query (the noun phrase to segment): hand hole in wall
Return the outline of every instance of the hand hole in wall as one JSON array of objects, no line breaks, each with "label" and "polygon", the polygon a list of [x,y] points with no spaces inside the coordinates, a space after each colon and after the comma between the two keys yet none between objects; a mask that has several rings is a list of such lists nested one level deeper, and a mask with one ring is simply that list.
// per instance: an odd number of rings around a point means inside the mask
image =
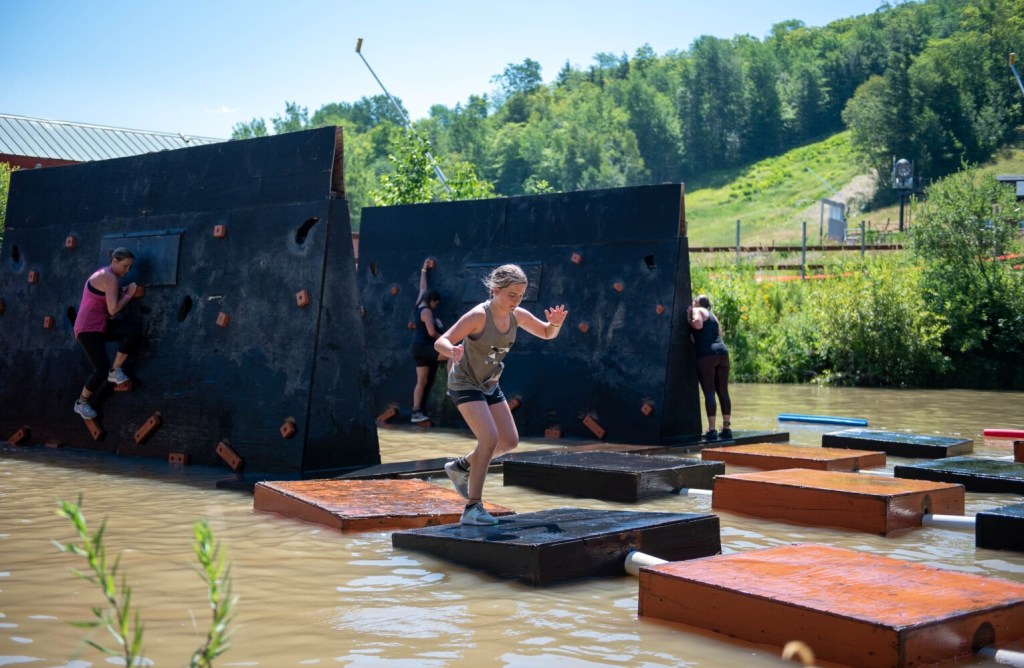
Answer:
[{"label": "hand hole in wall", "polygon": [[295,236],[295,242],[300,245],[304,243],[312,227],[319,222],[319,217],[311,217],[304,222],[296,231]]},{"label": "hand hole in wall", "polygon": [[66,313],[68,321],[74,326],[77,317],[77,313],[75,307],[69,306],[67,309]]},{"label": "hand hole in wall", "polygon": [[654,254],[644,256],[644,262],[647,267],[648,271],[653,271],[655,267]]},{"label": "hand hole in wall", "polygon": [[178,311],[177,320],[179,323],[184,322],[191,310],[194,302],[190,296],[185,296]]},{"label": "hand hole in wall", "polygon": [[16,263],[20,262],[20,249],[16,244],[11,246],[11,257],[13,262]]},{"label": "hand hole in wall", "polygon": [[371,273],[375,278],[378,274],[378,269],[377,265],[375,261],[371,261],[368,266]]}]

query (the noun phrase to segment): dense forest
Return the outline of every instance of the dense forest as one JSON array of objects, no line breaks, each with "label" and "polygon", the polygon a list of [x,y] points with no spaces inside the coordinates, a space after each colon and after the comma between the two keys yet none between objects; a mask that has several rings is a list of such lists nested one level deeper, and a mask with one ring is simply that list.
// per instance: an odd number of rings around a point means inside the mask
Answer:
[{"label": "dense forest", "polygon": [[[890,181],[893,156],[913,161],[918,175],[933,179],[955,172],[962,164],[987,160],[1024,122],[1023,98],[1007,62],[1008,54],[1024,44],[1024,0],[928,0],[883,4],[874,13],[839,20],[823,27],[809,27],[795,19],[774,25],[767,36],[700,37],[687,48],[660,55],[644,44],[632,56],[599,53],[587,70],[567,65],[547,84],[538,63],[528,58],[493,77],[494,90],[449,108],[438,104],[413,125],[444,171],[484,183],[469,193],[511,195],[679,181],[698,183],[720,169],[741,166],[847,129],[866,172],[877,171],[879,201],[893,197]],[[402,118],[384,95],[325,105],[314,112],[288,102],[283,115],[236,125],[233,137],[242,138],[338,124],[346,129],[346,184],[354,215],[371,203],[383,175],[392,174],[406,135]],[[423,199],[442,197],[437,184]]]}]

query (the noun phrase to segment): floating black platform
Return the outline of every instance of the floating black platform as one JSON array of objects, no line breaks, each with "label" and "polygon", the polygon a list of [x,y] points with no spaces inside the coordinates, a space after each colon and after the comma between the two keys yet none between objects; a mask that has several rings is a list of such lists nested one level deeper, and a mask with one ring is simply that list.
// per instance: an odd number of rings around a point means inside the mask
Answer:
[{"label": "floating black platform", "polygon": [[1024,504],[1017,504],[979,512],[976,516],[976,546],[980,548],[1007,550],[1024,551]]},{"label": "floating black platform", "polygon": [[912,458],[943,458],[973,452],[973,440],[956,438],[862,429],[848,429],[822,435],[822,447],[849,448],[884,452],[888,455]]},{"label": "floating black platform", "polygon": [[487,527],[453,524],[392,533],[392,542],[395,547],[425,552],[468,566],[485,570],[500,577],[517,579],[533,585],[547,585],[575,578],[624,575],[624,559],[630,551],[637,550],[672,562],[718,554],[721,550],[719,518],[711,514],[664,513],[561,508],[500,518],[497,525]]},{"label": "floating black platform", "polygon": [[635,502],[645,498],[679,492],[681,488],[693,487],[711,490],[715,476],[725,473],[725,463],[680,458],[615,452],[549,453],[527,453],[505,462],[503,468],[505,485],[519,485],[550,492],[621,502]]},{"label": "floating black platform", "polygon": [[894,477],[957,483],[962,484],[967,491],[1020,494],[1024,495],[1024,464],[1001,460],[966,457],[955,457],[940,461],[894,466]]}]

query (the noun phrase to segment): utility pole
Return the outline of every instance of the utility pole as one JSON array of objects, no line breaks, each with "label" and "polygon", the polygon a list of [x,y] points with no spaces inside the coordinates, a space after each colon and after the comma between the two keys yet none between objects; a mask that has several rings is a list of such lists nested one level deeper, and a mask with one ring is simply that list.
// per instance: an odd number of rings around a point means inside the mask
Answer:
[{"label": "utility pole", "polygon": [[[358,38],[355,50],[396,110],[404,121],[407,128],[411,133],[416,134],[409,119],[401,107],[393,98],[362,54],[361,49],[364,38]],[[448,192],[451,193],[451,188],[437,162],[428,150],[426,154],[433,168],[435,173]]]}]

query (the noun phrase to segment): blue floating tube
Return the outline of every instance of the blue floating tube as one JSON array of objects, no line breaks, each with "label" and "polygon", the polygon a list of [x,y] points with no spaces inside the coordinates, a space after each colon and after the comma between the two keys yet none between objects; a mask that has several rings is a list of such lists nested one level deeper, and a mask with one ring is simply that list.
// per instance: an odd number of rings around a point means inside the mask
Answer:
[{"label": "blue floating tube", "polygon": [[847,426],[868,426],[868,420],[860,418],[796,414],[783,413],[778,415],[778,420],[785,422],[803,422],[821,424],[831,424]]}]

